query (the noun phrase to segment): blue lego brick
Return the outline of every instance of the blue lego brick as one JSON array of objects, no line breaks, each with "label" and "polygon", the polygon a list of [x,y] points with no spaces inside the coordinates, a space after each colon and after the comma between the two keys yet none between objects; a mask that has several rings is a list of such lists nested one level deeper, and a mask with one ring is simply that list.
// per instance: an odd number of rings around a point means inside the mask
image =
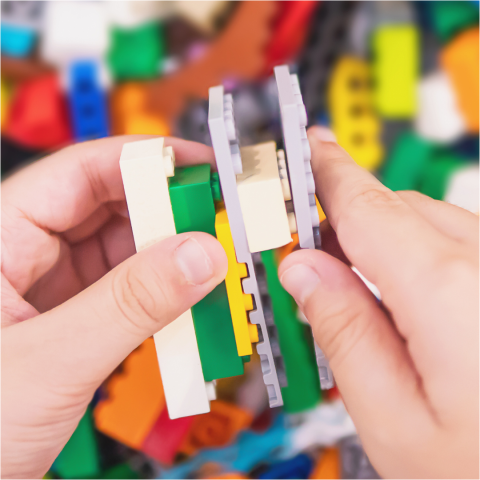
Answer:
[{"label": "blue lego brick", "polygon": [[37,37],[36,31],[31,28],[24,26],[11,25],[2,22],[0,30],[1,43],[1,53],[13,57],[24,57],[29,55],[33,48]]},{"label": "blue lego brick", "polygon": [[109,133],[106,94],[102,89],[98,80],[98,68],[94,61],[79,61],[71,64],[69,75],[69,95],[70,107],[75,139],[79,141],[89,140],[108,136]]},{"label": "blue lego brick", "polygon": [[292,458],[276,463],[270,466],[257,477],[260,479],[308,479],[313,467],[313,461],[307,454],[300,454]]}]

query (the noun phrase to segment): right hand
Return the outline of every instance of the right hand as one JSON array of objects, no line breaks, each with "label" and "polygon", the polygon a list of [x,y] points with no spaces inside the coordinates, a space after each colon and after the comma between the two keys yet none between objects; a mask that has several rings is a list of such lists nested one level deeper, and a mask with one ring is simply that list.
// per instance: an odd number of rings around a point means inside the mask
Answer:
[{"label": "right hand", "polygon": [[381,476],[400,478],[479,477],[479,216],[455,206],[434,200],[415,192],[391,192],[372,175],[355,164],[346,152],[334,142],[331,132],[314,126],[309,132],[317,195],[345,255],[356,268],[381,291],[382,303],[378,302],[358,276],[344,263],[323,251],[305,250],[293,253],[282,262],[279,273],[283,285],[294,297],[312,326],[316,340],[330,362],[337,384],[371,461]]}]

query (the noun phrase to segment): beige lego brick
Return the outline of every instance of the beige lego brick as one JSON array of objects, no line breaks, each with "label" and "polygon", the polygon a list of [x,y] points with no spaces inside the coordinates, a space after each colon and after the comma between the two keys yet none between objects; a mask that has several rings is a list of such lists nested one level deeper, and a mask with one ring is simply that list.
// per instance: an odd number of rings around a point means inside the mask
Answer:
[{"label": "beige lego brick", "polygon": [[237,189],[240,201],[250,252],[254,253],[280,247],[292,241],[285,203],[282,185],[278,169],[275,141],[261,144],[240,148],[244,173],[237,175]]},{"label": "beige lego brick", "polygon": [[[169,194],[167,177],[174,175],[174,154],[171,147],[164,147],[163,137],[124,144],[120,160],[120,166],[135,243],[138,252],[155,243],[176,234],[173,214]],[[173,322],[155,334],[154,337],[169,415],[171,419],[210,412],[210,407],[207,388],[204,380],[191,311],[188,310]]]}]

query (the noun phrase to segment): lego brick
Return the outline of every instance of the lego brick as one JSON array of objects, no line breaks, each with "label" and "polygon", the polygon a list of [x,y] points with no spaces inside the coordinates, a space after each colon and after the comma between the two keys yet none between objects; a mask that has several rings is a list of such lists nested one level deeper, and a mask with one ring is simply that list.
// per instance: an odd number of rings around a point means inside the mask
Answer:
[{"label": "lego brick", "polygon": [[[236,187],[236,181],[230,141],[235,142],[235,132],[228,128],[230,116],[224,117],[224,101],[231,104],[231,97],[224,100],[224,91],[222,86],[209,88],[209,106],[208,123],[216,160],[220,183],[234,243],[237,262],[247,264],[248,277],[243,279],[242,286],[244,293],[253,294],[256,309],[248,313],[250,322],[259,326],[260,330],[261,341],[255,345],[260,356],[265,385],[267,386],[270,407],[280,406],[283,404],[278,376],[271,344],[270,334],[274,332],[274,326],[268,331],[255,271],[252,255],[249,249],[243,220],[241,207]],[[227,113],[233,112],[229,106]]]},{"label": "lego brick", "polygon": [[479,19],[479,12],[478,3],[476,6],[474,2],[462,1],[450,1],[433,1],[427,3],[429,10],[431,20],[436,32],[443,42],[447,42],[456,34],[472,26],[478,25]]},{"label": "lego brick", "polygon": [[80,1],[72,1],[68,2],[47,2],[45,8],[45,21],[40,49],[41,55],[46,61],[58,66],[66,66],[74,59],[92,59],[101,60],[107,53],[110,39],[109,32],[109,22],[106,2]]},{"label": "lego brick", "polygon": [[406,131],[399,136],[391,151],[384,168],[382,179],[383,184],[392,190],[417,190],[425,168],[433,152],[433,147],[432,143],[418,136],[414,132]]},{"label": "lego brick", "polygon": [[311,479],[340,479],[340,456],[338,448],[331,447],[325,449],[319,453],[319,456],[315,465],[309,477]]},{"label": "lego brick", "polygon": [[237,189],[242,211],[249,248],[251,253],[277,248],[291,242],[291,236],[283,192],[278,168],[275,142],[268,142],[248,147],[242,147],[241,153],[243,172],[236,177]]},{"label": "lego brick", "polygon": [[[226,289],[224,281],[191,308],[203,372],[205,380],[209,381],[243,374],[243,362],[237,354],[235,338]],[[171,178],[169,188],[170,197],[177,234],[192,231],[202,231],[211,235],[215,236],[215,211],[210,182],[210,164],[204,164],[176,169],[175,176]]]},{"label": "lego brick", "polygon": [[397,25],[382,25],[373,32],[372,43],[373,54],[375,58],[373,65],[374,93],[375,104],[381,116],[392,119],[399,119],[410,118],[414,116],[417,108],[416,95],[416,87],[418,79],[419,63],[419,36],[418,29],[412,24],[401,24]]},{"label": "lego brick", "polygon": [[156,358],[155,347],[153,339],[149,337],[142,345],[132,352],[122,364],[122,372],[114,375],[108,382],[106,386],[106,398],[99,401],[94,410],[95,423],[98,430],[132,448],[141,449],[143,443],[162,411],[166,412],[164,395]]},{"label": "lego brick", "polygon": [[[122,151],[120,165],[127,201],[136,249],[139,251],[161,240],[176,234],[175,226],[168,189],[167,176],[174,176],[174,158],[172,149],[164,146],[163,137],[124,144]],[[173,322],[154,335],[157,354],[169,414],[171,419],[208,412],[210,408],[206,385],[203,376],[191,311],[188,310]]]},{"label": "lego brick", "polygon": [[423,78],[418,85],[418,111],[415,120],[415,129],[419,136],[434,142],[445,143],[451,143],[462,137],[466,132],[467,128],[463,117],[458,108],[454,90],[446,73],[442,71],[438,71]]},{"label": "lego brick", "polygon": [[308,109],[308,117],[313,124],[317,124],[327,110],[327,88],[331,70],[336,61],[346,50],[350,51],[352,47],[348,46],[351,18],[359,2],[341,1],[343,2],[324,2],[316,9],[306,43],[298,62],[299,68],[298,72],[303,94],[304,102]]},{"label": "lego brick", "polygon": [[381,124],[373,109],[373,98],[371,88],[370,69],[368,63],[360,58],[345,56],[340,59],[333,69],[329,83],[328,94],[329,109],[331,117],[331,125],[339,143],[352,157],[359,165],[369,170],[374,170],[378,168],[383,158],[383,149],[380,139]]},{"label": "lego brick", "polygon": [[443,195],[443,200],[449,203],[459,206],[472,212],[478,214],[479,210],[479,198],[480,194],[479,187],[479,168],[478,164],[462,166],[450,176],[450,177]]},{"label": "lego brick", "polygon": [[341,468],[341,478],[356,479],[377,479],[381,478],[371,464],[357,435],[353,435],[341,440],[339,446],[340,450]]},{"label": "lego brick", "polygon": [[144,85],[137,83],[127,83],[120,86],[113,91],[111,98],[112,111],[111,116],[112,128],[113,134],[119,135],[142,134],[164,136],[170,136],[170,131],[169,126],[166,120],[160,115],[149,110],[147,103],[147,93]]},{"label": "lego brick", "polygon": [[7,121],[12,97],[12,86],[7,82],[1,79],[0,88],[1,86],[0,95],[0,107],[1,109],[0,124],[2,131],[5,127],[6,121]]},{"label": "lego brick", "polygon": [[334,387],[334,382],[333,373],[330,368],[328,360],[319,346],[316,341],[314,343],[316,360],[317,364],[320,383],[322,390],[326,390]]},{"label": "lego brick", "polygon": [[88,407],[74,432],[56,459],[52,467],[53,471],[62,478],[96,478],[100,471],[100,459],[93,424],[91,407]]},{"label": "lego brick", "polygon": [[11,101],[8,123],[5,127],[4,135],[25,147],[33,149],[51,149],[61,147],[73,139],[67,112],[67,107],[59,83],[57,75],[49,74],[25,82],[17,86]]},{"label": "lego brick", "polygon": [[[149,102],[155,110],[169,118],[175,118],[182,112],[188,99],[207,98],[210,85],[217,85],[226,78],[237,78],[245,80],[257,78],[264,68],[264,49],[270,37],[270,23],[278,9],[277,2],[265,1],[263,2],[246,2],[240,3],[222,33],[212,43],[202,57],[191,62],[186,66],[171,74],[149,83]],[[246,30],[249,34],[245,35]]]},{"label": "lego brick", "polygon": [[278,277],[278,269],[275,259],[275,252],[271,250],[262,252],[261,256],[266,273],[267,286],[272,302],[273,313],[278,332],[278,338],[284,361],[288,385],[281,390],[284,402],[284,410],[288,413],[298,413],[313,408],[321,399],[320,385],[311,336],[311,329],[299,321],[296,313],[297,307],[293,299],[283,288]]},{"label": "lego brick", "polygon": [[209,35],[215,33],[216,29],[217,19],[229,8],[229,2],[225,1],[206,1],[202,2],[194,1],[182,1],[180,2],[174,2],[174,10],[176,14],[184,18],[195,26],[201,31]]},{"label": "lego brick", "polygon": [[44,6],[44,2],[24,1],[10,1],[1,3],[1,53],[8,56],[19,57],[24,57],[30,54],[34,48],[41,25]]},{"label": "lego brick", "polygon": [[303,453],[290,459],[284,460],[269,466],[269,467],[258,476],[259,479],[288,479],[292,478],[299,479],[308,479],[313,467],[313,460],[307,455]]},{"label": "lego brick", "polygon": [[478,26],[463,32],[453,39],[443,50],[440,57],[441,65],[449,77],[454,87],[458,105],[465,119],[469,133],[478,134],[479,130],[479,30]]},{"label": "lego brick", "polygon": [[112,76],[118,81],[134,79],[146,79],[156,77],[159,73],[165,48],[163,31],[162,27],[157,23],[151,21],[133,28],[124,28],[116,27],[112,29],[111,36],[112,36],[111,45],[108,55],[108,62]]},{"label": "lego brick", "polygon": [[108,17],[113,25],[126,29],[130,28],[133,29],[146,23],[168,17],[172,12],[170,2],[155,2],[132,0],[134,1],[107,2],[108,13]]},{"label": "lego brick", "polygon": [[109,132],[108,117],[106,99],[106,95],[100,85],[98,65],[92,61],[76,61],[71,64],[69,68],[69,89],[70,111],[76,141],[84,141],[108,136]]},{"label": "lego brick", "polygon": [[166,410],[163,410],[153,427],[143,442],[141,451],[158,461],[167,465],[171,465],[179,452],[181,446],[185,440],[196,417],[190,417],[178,418],[174,420],[170,419]]},{"label": "lego brick", "polygon": [[247,269],[245,264],[238,264],[236,258],[234,245],[226,211],[225,208],[221,208],[216,215],[215,226],[217,239],[221,244],[227,254],[228,262],[228,269],[225,281],[235,337],[238,355],[241,356],[252,354],[252,348],[249,329],[247,310],[253,310],[253,303],[251,299],[251,295],[248,295],[249,308],[246,308],[245,301],[245,295],[242,290],[241,279],[247,277]]},{"label": "lego brick", "polygon": [[240,431],[248,428],[253,420],[253,415],[249,412],[231,403],[219,400],[216,400],[211,403],[211,410],[208,414],[196,417],[181,449],[181,452],[187,455],[194,455],[201,449],[226,446],[235,440]]},{"label": "lego brick", "polygon": [[275,75],[278,88],[282,126],[291,191],[300,247],[313,249],[320,246],[319,218],[315,203],[315,186],[310,162],[311,152],[306,132],[307,116],[305,107],[303,103],[297,76],[289,73],[288,65],[274,67]]}]

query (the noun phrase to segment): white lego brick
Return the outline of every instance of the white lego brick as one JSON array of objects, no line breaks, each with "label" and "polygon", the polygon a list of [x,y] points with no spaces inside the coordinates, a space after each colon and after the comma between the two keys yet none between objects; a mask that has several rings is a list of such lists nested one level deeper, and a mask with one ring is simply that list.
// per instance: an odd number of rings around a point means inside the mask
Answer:
[{"label": "white lego brick", "polygon": [[479,183],[479,168],[478,164],[465,167],[460,169],[453,174],[449,180],[444,197],[444,201],[463,208],[473,213],[479,213],[479,196],[480,192]]},{"label": "white lego brick", "polygon": [[179,1],[172,2],[175,13],[179,15],[207,34],[212,34],[215,30],[215,20],[228,6],[228,2],[216,0],[214,1],[191,1],[181,0]]},{"label": "white lego brick", "polygon": [[454,90],[446,73],[441,71],[432,74],[422,79],[417,88],[418,104],[418,112],[415,121],[415,127],[418,134],[423,137],[429,140],[441,143],[450,143],[457,140],[466,133],[467,129],[464,119],[458,108]]},{"label": "white lego brick", "polygon": [[77,1],[69,2],[52,1],[46,3],[44,23],[44,28],[40,50],[44,60],[57,66],[65,66],[73,60],[84,59],[96,59],[100,61],[104,58],[109,47],[110,35],[106,2]]},{"label": "white lego brick", "polygon": [[254,253],[281,247],[292,241],[280,176],[278,168],[275,142],[269,142],[247,147],[240,148],[244,172],[236,177],[236,181],[250,252]]},{"label": "white lego brick", "polygon": [[[157,242],[176,234],[173,214],[169,195],[166,166],[170,177],[174,172],[174,157],[172,147],[164,147],[163,137],[124,144],[120,160],[120,166],[136,248],[140,251]],[[169,415],[171,419],[210,412],[209,399],[212,387],[205,385],[191,311],[188,310],[173,322],[155,334],[154,337]]]}]

